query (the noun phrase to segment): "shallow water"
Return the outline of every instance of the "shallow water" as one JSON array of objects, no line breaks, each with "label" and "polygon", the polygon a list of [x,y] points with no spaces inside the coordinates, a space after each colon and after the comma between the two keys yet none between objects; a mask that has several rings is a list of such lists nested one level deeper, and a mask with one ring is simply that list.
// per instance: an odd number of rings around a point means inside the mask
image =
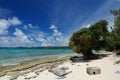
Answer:
[{"label": "shallow water", "polygon": [[73,51],[69,50],[71,49],[65,48],[36,48],[38,49],[32,48],[21,48],[23,49],[19,48],[4,48],[0,49],[0,66],[13,65],[19,63],[23,61],[35,59],[39,58],[50,57],[62,56],[66,56],[73,55]]}]

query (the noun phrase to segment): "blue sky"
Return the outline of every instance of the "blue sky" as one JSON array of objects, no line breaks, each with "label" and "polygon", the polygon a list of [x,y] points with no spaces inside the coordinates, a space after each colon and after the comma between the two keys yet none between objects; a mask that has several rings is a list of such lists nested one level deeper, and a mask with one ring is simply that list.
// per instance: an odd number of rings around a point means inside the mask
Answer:
[{"label": "blue sky", "polygon": [[84,27],[88,27],[92,24],[102,19],[107,19],[105,20],[109,21],[108,30],[109,28],[109,27],[114,25],[113,22],[113,17],[109,12],[109,10],[114,9],[119,9],[120,7],[120,0],[0,0],[0,46],[8,46],[6,47],[13,46],[11,47],[20,46],[64,46],[68,45],[69,39],[74,31],[79,30],[79,29]]}]

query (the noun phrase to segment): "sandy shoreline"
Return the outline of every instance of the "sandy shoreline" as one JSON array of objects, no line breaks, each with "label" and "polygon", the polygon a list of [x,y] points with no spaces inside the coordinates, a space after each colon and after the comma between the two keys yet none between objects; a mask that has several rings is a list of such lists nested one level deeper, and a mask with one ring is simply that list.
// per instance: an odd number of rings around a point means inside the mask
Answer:
[{"label": "sandy shoreline", "polygon": [[41,69],[42,68],[46,69],[52,67],[54,67],[65,62],[69,59],[69,56],[65,56],[67,57],[50,57],[37,59],[26,61],[25,61],[21,63],[16,65],[4,66],[2,67],[1,65],[0,70],[0,76],[8,75],[11,76],[16,76],[26,73],[33,71],[37,69]]},{"label": "sandy shoreline", "polygon": [[[55,58],[48,59],[48,58],[45,60],[41,62],[39,61],[41,60],[36,60],[32,62],[27,62],[27,66],[26,63],[22,63],[22,64],[17,66],[10,69],[12,71],[8,71],[5,75],[4,73],[4,76],[0,77],[0,80],[119,80],[120,78],[120,64],[115,64],[115,60],[116,61],[120,59],[120,57],[115,57],[112,52],[108,52],[104,54],[109,54],[108,56],[101,59],[93,60],[87,62],[83,62],[71,63],[73,62],[69,61],[69,57]],[[66,78],[60,79],[59,77],[48,71],[51,67],[56,67],[57,65],[58,69],[60,67],[66,67],[70,69],[67,71],[71,71],[71,73],[69,73],[69,74],[64,77]],[[101,74],[95,75],[88,75],[86,72],[86,68],[88,67],[99,67],[101,70]]]}]

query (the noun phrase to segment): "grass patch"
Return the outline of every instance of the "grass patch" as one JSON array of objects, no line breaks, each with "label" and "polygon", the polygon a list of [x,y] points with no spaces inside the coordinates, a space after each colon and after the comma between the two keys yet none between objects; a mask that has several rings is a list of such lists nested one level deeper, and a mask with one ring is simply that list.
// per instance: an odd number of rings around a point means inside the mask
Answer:
[{"label": "grass patch", "polygon": [[115,64],[120,64],[120,60],[119,60],[115,62],[117,63]]}]

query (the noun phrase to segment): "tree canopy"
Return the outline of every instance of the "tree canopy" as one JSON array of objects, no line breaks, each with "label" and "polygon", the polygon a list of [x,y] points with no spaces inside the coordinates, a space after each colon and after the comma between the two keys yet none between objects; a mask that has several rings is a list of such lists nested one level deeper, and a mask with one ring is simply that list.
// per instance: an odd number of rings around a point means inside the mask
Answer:
[{"label": "tree canopy", "polygon": [[111,39],[113,38],[113,43],[114,45],[118,45],[120,42],[120,9],[116,10],[110,10],[110,13],[114,15],[114,26],[112,30],[113,33],[110,33],[113,35]]},{"label": "tree canopy", "polygon": [[108,31],[107,27],[108,23],[106,20],[101,20],[93,24],[88,28],[85,27],[73,33],[72,37],[70,39],[69,43],[69,47],[74,51],[78,53],[82,53],[85,58],[92,58],[90,57],[94,56],[91,52],[92,49],[98,50],[102,49],[109,50],[113,50],[114,46],[117,45],[120,50],[120,9],[116,10],[110,10],[110,13],[114,15],[114,27],[111,27],[112,31],[110,31],[112,32]]},{"label": "tree canopy", "polygon": [[83,53],[83,54],[86,58],[90,58],[90,55],[92,55],[91,50],[94,49],[100,49],[101,47],[105,47],[105,45],[100,44],[102,43],[106,43],[106,39],[105,39],[108,32],[107,27],[108,22],[105,20],[99,20],[101,21],[97,22],[89,27],[90,28],[83,28],[73,33],[72,37],[70,38],[69,47],[74,51],[78,53]]}]

